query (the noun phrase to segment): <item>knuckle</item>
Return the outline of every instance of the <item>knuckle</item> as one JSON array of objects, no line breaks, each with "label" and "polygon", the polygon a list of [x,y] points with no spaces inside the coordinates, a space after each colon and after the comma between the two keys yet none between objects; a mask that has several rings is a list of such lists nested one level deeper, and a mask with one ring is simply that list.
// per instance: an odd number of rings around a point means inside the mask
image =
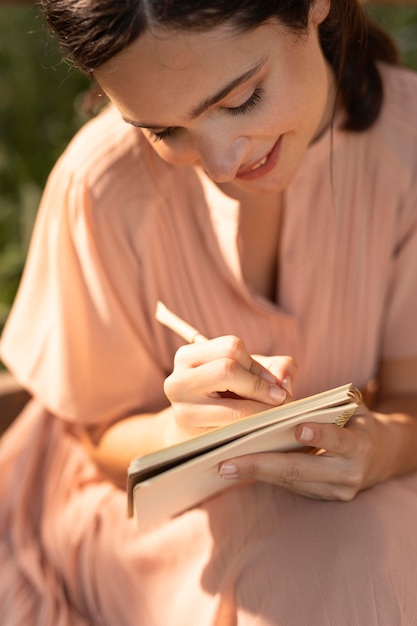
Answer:
[{"label": "knuckle", "polygon": [[190,384],[185,384],[187,377],[185,379],[183,375],[178,375],[174,370],[164,381],[163,386],[163,390],[166,396],[170,401],[172,403],[178,402],[184,399],[189,393],[190,388]]},{"label": "knuckle", "polygon": [[164,380],[163,387],[163,388],[165,395],[169,397],[170,394],[172,390],[175,386],[174,376],[171,374]]},{"label": "knuckle", "polygon": [[358,469],[360,468],[357,468],[357,469],[348,473],[345,479],[345,485],[347,489],[358,489],[361,484],[362,484],[363,476],[363,472]]},{"label": "knuckle", "polygon": [[179,347],[174,356],[174,367],[175,367],[185,362],[186,362],[189,349],[189,345],[184,345]]},{"label": "knuckle", "polygon": [[301,476],[300,475],[300,468],[296,465],[292,463],[292,464],[285,468],[282,478],[284,485],[288,486],[294,484],[292,483],[296,482],[300,481]]},{"label": "knuckle", "polygon": [[179,385],[174,375],[170,374],[165,380],[163,385],[163,389],[165,394],[167,398],[171,401],[178,396]]},{"label": "knuckle", "polygon": [[262,366],[260,363],[255,360],[252,360],[250,363],[249,368],[249,372],[255,375],[258,375],[263,371]]},{"label": "knuckle", "polygon": [[335,492],[336,497],[344,501],[347,500],[351,500],[360,490],[364,484],[365,474],[364,466],[360,463],[348,462],[342,469],[341,467],[337,481],[334,483],[333,487],[336,491]]},{"label": "knuckle", "polygon": [[343,428],[339,426],[335,426],[333,430],[334,430],[335,438],[335,445],[337,449],[341,449],[345,443],[346,433]]},{"label": "knuckle", "polygon": [[227,380],[229,380],[235,376],[239,368],[239,364],[232,358],[227,357],[220,360],[219,365],[219,374]]},{"label": "knuckle", "polygon": [[291,356],[287,356],[285,357],[286,361],[286,368],[289,374],[293,375],[297,374],[298,370],[298,365],[296,361]]},{"label": "knuckle", "polygon": [[351,488],[353,488],[357,492],[362,488],[366,481],[366,477],[367,473],[364,464],[358,464],[352,473],[351,480],[349,484]]},{"label": "knuckle", "polygon": [[224,338],[225,342],[225,346],[226,356],[231,359],[235,360],[239,360],[242,355],[245,351],[244,345],[242,340],[234,335],[229,335]]},{"label": "knuckle", "polygon": [[261,376],[255,375],[252,378],[252,384],[253,386],[252,391],[252,395],[256,397],[262,394],[262,393],[265,389],[265,386],[268,386],[268,383]]},{"label": "knuckle", "polygon": [[248,459],[241,463],[239,472],[241,477],[245,479],[249,479],[256,480],[256,479],[258,475],[256,464],[252,461]]},{"label": "knuckle", "polygon": [[360,458],[365,459],[370,457],[368,456],[372,453],[373,447],[373,445],[370,437],[368,436],[362,436],[358,445],[358,450]]}]

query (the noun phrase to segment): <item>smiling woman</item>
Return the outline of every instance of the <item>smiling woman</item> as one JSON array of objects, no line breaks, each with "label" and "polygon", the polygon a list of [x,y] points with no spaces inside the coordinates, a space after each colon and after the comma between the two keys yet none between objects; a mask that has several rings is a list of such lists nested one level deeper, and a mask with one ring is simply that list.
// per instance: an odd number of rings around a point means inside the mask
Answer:
[{"label": "smiling woman", "polygon": [[[204,33],[179,33],[174,37],[163,31],[148,31],[115,57],[101,65],[94,73],[101,86],[119,110],[123,118],[146,130],[145,135],[158,142],[153,148],[164,160],[173,165],[199,165],[213,181],[235,194],[247,189],[247,182],[252,190],[257,180],[259,188],[277,192],[282,191],[292,179],[308,144],[329,125],[334,110],[336,89],[333,76],[322,55],[315,27],[301,38],[280,25],[272,23],[259,26],[254,32],[240,34],[232,24]],[[310,20],[317,25],[327,16],[318,3],[317,14],[313,13]]]},{"label": "smiling woman", "polygon": [[[78,133],[54,167],[44,191],[24,276],[1,342],[2,359],[34,398],[4,437],[0,451],[0,559],[0,612],[5,622],[19,626],[151,625],[156,626],[277,626],[281,624],[391,626],[416,620],[417,403],[416,262],[417,75],[399,65],[396,48],[387,34],[369,20],[358,0],[209,0],[176,2],[172,0],[42,0],[43,13],[71,59],[109,96],[110,104]],[[301,449],[286,453],[270,452],[230,459],[217,470],[230,489],[143,533],[126,516],[126,474],[131,459],[294,398],[298,398],[349,382],[364,390],[365,403],[345,428],[309,421],[293,431]],[[209,339],[186,346],[154,318],[159,299]]]}]

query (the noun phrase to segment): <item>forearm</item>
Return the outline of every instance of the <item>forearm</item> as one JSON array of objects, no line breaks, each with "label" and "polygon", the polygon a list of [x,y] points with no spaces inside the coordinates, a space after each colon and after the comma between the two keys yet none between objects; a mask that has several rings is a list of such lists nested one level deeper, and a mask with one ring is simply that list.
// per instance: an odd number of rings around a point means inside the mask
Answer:
[{"label": "forearm", "polygon": [[385,475],[380,476],[382,480],[417,470],[417,395],[391,394],[380,399],[374,409],[380,427],[382,443],[380,453],[381,467],[383,464]]},{"label": "forearm", "polygon": [[104,475],[118,486],[126,487],[127,471],[131,461],[138,455],[149,453],[167,446],[169,441],[172,418],[171,417],[171,407],[158,413],[137,415],[120,420],[104,430],[95,427],[84,429],[81,433],[80,438],[90,457]]}]

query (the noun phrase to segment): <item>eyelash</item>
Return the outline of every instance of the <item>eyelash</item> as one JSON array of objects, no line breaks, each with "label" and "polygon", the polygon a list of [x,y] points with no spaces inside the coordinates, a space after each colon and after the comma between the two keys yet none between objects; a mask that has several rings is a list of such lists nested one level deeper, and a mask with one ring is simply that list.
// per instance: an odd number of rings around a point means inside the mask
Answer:
[{"label": "eyelash", "polygon": [[[230,114],[234,116],[240,115],[246,113],[257,106],[262,100],[264,91],[262,88],[256,88],[253,93],[246,102],[236,107],[225,107],[225,110]],[[168,138],[176,129],[176,127],[169,127],[160,132],[149,131],[152,136],[153,141],[156,142],[164,140]]]},{"label": "eyelash", "polygon": [[241,105],[237,107],[227,108],[225,109],[232,115],[238,115],[243,114],[247,112],[257,106],[257,104],[261,102],[263,97],[264,89],[257,87],[247,101]]},{"label": "eyelash", "polygon": [[171,135],[175,129],[175,127],[169,127],[159,132],[154,132],[150,130],[149,131],[153,141],[156,142],[161,141],[165,139]]}]

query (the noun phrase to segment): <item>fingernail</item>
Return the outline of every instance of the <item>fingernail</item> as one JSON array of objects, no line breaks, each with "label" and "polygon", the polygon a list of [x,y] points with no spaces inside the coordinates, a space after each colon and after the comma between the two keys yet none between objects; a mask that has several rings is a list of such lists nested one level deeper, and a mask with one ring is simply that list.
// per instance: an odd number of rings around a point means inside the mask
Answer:
[{"label": "fingernail", "polygon": [[282,381],[282,386],[291,397],[292,395],[292,381],[290,377],[288,376],[286,376]]},{"label": "fingernail", "polygon": [[224,478],[237,478],[238,476],[237,466],[235,464],[229,463],[222,463],[219,469],[219,475]]},{"label": "fingernail", "polygon": [[300,439],[306,442],[307,442],[311,441],[314,437],[314,433],[313,429],[307,426],[303,426],[301,432]]},{"label": "fingernail", "polygon": [[274,385],[269,388],[269,394],[271,398],[271,399],[280,404],[285,401],[287,395],[286,391],[282,388]]}]

